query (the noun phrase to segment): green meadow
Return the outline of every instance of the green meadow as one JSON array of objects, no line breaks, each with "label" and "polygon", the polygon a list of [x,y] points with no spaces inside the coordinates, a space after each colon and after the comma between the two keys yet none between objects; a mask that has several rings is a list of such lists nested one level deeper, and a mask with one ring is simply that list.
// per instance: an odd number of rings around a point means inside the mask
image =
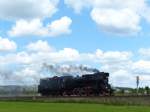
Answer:
[{"label": "green meadow", "polygon": [[0,102],[0,112],[150,112],[150,107],[146,106],[115,106],[109,105],[93,104],[87,104],[81,103],[83,104],[77,103],[47,103],[31,102]]}]

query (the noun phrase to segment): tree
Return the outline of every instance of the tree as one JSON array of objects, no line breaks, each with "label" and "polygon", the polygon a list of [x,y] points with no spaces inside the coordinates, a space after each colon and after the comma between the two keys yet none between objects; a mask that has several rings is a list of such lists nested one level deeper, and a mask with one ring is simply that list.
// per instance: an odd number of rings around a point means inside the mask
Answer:
[{"label": "tree", "polygon": [[145,90],[145,91],[148,96],[149,92],[149,87],[147,86],[146,85]]}]

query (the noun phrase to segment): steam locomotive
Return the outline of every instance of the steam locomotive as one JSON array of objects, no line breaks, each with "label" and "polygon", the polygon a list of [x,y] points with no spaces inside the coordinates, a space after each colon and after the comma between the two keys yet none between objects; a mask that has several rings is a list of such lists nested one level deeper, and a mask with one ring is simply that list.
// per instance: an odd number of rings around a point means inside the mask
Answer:
[{"label": "steam locomotive", "polygon": [[108,82],[109,73],[106,73],[97,71],[96,73],[91,74],[87,74],[80,76],[72,77],[74,76],[63,76],[57,77],[59,76],[55,76],[51,78],[49,78],[41,79],[38,88],[38,93],[39,93],[43,96],[77,96],[103,96],[110,95],[112,94],[112,90],[110,84]]}]

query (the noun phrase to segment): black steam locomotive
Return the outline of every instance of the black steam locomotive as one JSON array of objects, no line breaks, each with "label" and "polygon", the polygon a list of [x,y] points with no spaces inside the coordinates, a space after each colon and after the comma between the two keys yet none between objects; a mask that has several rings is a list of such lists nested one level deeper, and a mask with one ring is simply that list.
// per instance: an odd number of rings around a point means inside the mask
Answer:
[{"label": "black steam locomotive", "polygon": [[109,73],[99,72],[98,72],[91,74],[87,74],[80,76],[72,77],[74,76],[65,76],[57,77],[57,76],[50,78],[41,79],[38,88],[38,92],[43,96],[102,96],[111,95],[112,91],[110,84],[108,82]]}]

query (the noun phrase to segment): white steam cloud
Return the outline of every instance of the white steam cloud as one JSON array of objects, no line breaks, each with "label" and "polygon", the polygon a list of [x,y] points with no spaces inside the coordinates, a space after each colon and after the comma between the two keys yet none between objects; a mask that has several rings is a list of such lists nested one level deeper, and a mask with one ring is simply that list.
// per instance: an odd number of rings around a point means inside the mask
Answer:
[{"label": "white steam cloud", "polygon": [[100,71],[94,68],[91,68],[85,65],[49,65],[45,63],[44,62],[43,67],[51,73],[55,75],[61,75],[59,76],[66,75],[71,75],[75,76],[79,75],[80,76],[84,74],[91,74],[97,72],[98,72]]}]

